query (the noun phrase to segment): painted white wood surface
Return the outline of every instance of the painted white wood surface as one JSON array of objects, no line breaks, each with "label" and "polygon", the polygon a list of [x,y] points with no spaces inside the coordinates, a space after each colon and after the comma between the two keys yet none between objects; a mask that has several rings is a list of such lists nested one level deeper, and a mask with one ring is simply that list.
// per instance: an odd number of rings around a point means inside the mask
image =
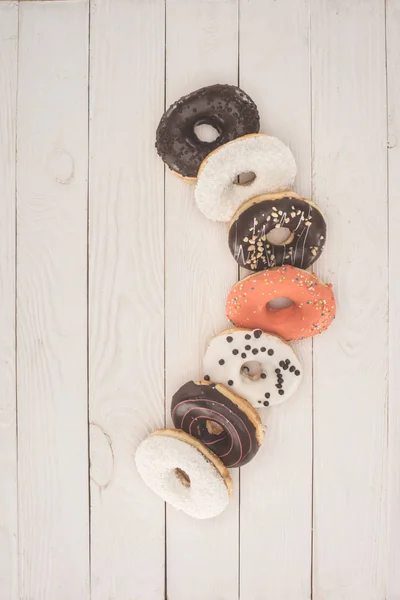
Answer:
[{"label": "painted white wood surface", "polygon": [[[400,416],[396,367],[399,357],[397,259],[398,183],[400,0],[386,1],[374,0],[91,0],[90,49],[88,0],[23,2],[12,2],[0,2],[0,384],[0,600],[163,600],[239,600],[400,600]],[[238,272],[226,244],[226,226],[207,221],[195,208],[192,187],[165,170],[154,149],[155,129],[165,106],[189,91],[216,82],[239,83],[259,105],[263,131],[278,136],[292,147],[298,163],[296,190],[320,204],[328,219],[328,245],[314,268],[323,279],[333,281],[338,301],[338,317],[328,332],[314,340],[296,344],[307,374],[299,395],[275,409],[261,411],[268,428],[264,446],[253,463],[234,473],[235,495],[229,508],[220,518],[200,523],[167,507],[138,479],[133,458],[136,445],[151,430],[169,423],[170,398],[181,384],[200,375],[203,352],[210,337],[226,326],[225,297]],[[17,134],[17,248],[15,253],[15,138]],[[390,257],[390,318],[388,335],[387,243]],[[15,343],[15,254],[17,258],[17,355]],[[88,428],[90,432],[90,507],[89,502]],[[16,444],[16,390],[18,401],[18,454]],[[388,337],[391,369],[388,376]]]},{"label": "painted white wood surface", "polygon": [[160,599],[164,595],[164,503],[147,489],[139,477],[134,464],[134,452],[139,442],[151,431],[164,425],[164,221],[163,166],[154,149],[154,133],[164,106],[164,4],[162,0],[146,2],[127,2],[123,0],[94,0],[91,5],[90,116],[90,228],[89,341],[91,448],[91,530],[92,596],[94,600]]},{"label": "painted white wood surface", "polygon": [[400,595],[400,434],[400,415],[398,369],[400,358],[400,321],[398,308],[400,304],[400,280],[399,276],[400,264],[398,256],[398,225],[400,221],[400,204],[399,200],[400,178],[400,82],[398,74],[400,70],[400,0],[388,0],[386,18],[387,50],[388,131],[387,145],[388,149],[388,199],[389,267],[389,387],[388,412],[388,471],[387,556],[387,575],[386,600],[397,600]]},{"label": "painted white wood surface", "polygon": [[17,538],[18,534],[17,515],[17,453],[16,408],[15,331],[15,208],[16,170],[15,166],[16,152],[16,102],[17,80],[18,18],[18,6],[16,2],[0,5],[0,128],[1,135],[0,148],[0,311],[0,493],[0,600],[17,600]]},{"label": "painted white wood surface", "polygon": [[343,600],[385,598],[386,467],[387,449],[386,411],[388,366],[387,205],[385,38],[384,4],[379,0],[347,2],[343,0],[314,0],[311,21],[312,35],[311,52],[313,125],[313,195],[328,216],[329,242],[321,258],[316,264],[316,271],[322,279],[333,283],[338,307],[336,320],[329,330],[314,341],[314,599]]},{"label": "painted white wood surface", "polygon": [[89,597],[89,532],[87,410],[87,156],[88,104],[87,100],[88,40],[88,3],[83,1],[72,3],[41,2],[21,3],[19,24],[17,208],[17,315],[18,465],[19,508],[19,598],[37,600],[58,600],[85,599]]},{"label": "painted white wood surface", "polygon": [[[193,186],[166,171],[166,198],[166,383],[167,419],[170,424],[169,406],[172,395],[188,380],[202,378],[202,362],[204,351],[211,337],[229,325],[225,315],[225,302],[228,291],[237,278],[237,267],[228,250],[226,225],[209,222],[197,209],[193,196]],[[197,88],[216,82],[237,84],[238,58],[237,0],[187,2],[183,0],[167,0],[166,77],[166,101],[167,107],[177,98]],[[238,519],[239,485],[238,471],[232,471],[235,487],[233,500],[224,514],[210,521],[198,522],[172,509],[167,508],[167,593],[170,600],[201,600],[208,598],[234,599],[238,597],[239,525]]]},{"label": "painted white wood surface", "polygon": [[[287,599],[306,600],[310,597],[311,551],[312,437],[312,372],[311,341],[304,341],[295,345],[303,366],[304,377],[301,387],[295,398],[272,409],[261,409],[261,416],[267,427],[265,441],[257,457],[241,471],[240,537],[241,541],[240,564],[241,600]],[[271,0],[248,0],[240,5],[240,84],[258,104],[261,117],[261,131],[276,136],[289,145],[295,155],[298,168],[295,190],[310,198],[311,182],[310,72],[309,65],[309,0],[301,0],[295,4],[290,0],[275,2]],[[281,44],[284,30],[285,52],[277,51]]]}]

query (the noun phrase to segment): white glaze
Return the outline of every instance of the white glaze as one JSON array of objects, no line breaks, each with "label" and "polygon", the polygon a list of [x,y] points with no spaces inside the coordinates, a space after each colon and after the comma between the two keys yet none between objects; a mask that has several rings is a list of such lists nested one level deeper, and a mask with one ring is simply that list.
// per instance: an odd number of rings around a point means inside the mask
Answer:
[{"label": "white glaze", "polygon": [[[180,439],[163,435],[152,435],[143,441],[136,450],[135,460],[138,471],[145,483],[166,502],[193,517],[200,519],[207,519],[218,515],[225,509],[229,502],[229,494],[223,478],[213,464],[207,460],[203,454],[191,445]],[[180,469],[190,477],[190,487],[185,487],[178,478],[175,472],[176,467]]]},{"label": "white glaze", "polygon": [[[287,190],[292,186],[296,175],[296,165],[294,157],[290,149],[277,138],[265,135],[258,134],[253,136],[244,136],[222,146],[210,154],[201,165],[195,190],[195,199],[199,208],[207,218],[218,221],[229,221],[241,204],[250,198],[261,194]],[[234,183],[236,176],[246,172],[254,172],[256,176],[255,180],[249,184],[241,185]]]},{"label": "white glaze", "polygon": [[[232,329],[217,335],[212,339],[205,353],[203,364],[205,377],[216,383],[221,383],[257,408],[269,405],[276,405],[290,398],[297,389],[302,378],[302,367],[292,348],[286,342],[275,336],[257,330],[237,329]],[[262,373],[266,374],[266,378],[250,379],[242,370],[242,365],[252,361],[259,362]],[[279,395],[278,382],[278,375],[274,369],[280,369],[284,380],[282,384],[283,395]],[[278,363],[290,360],[289,368],[285,369]],[[273,350],[273,356],[268,354],[268,350]],[[224,365],[219,364],[219,360],[224,360]],[[233,354],[233,350],[239,350],[238,354]],[[270,393],[270,397],[266,398],[265,393]],[[245,335],[251,335],[250,339],[246,339]],[[245,350],[245,346],[251,346],[249,350]],[[257,350],[257,354],[253,354],[253,349]],[[227,338],[233,338],[230,343]],[[247,357],[242,357],[243,352]],[[295,367],[291,372],[290,367]],[[296,371],[301,373],[296,376]],[[259,337],[255,337],[255,331]],[[265,347],[265,351],[260,350]],[[228,383],[233,380],[233,384]]]}]

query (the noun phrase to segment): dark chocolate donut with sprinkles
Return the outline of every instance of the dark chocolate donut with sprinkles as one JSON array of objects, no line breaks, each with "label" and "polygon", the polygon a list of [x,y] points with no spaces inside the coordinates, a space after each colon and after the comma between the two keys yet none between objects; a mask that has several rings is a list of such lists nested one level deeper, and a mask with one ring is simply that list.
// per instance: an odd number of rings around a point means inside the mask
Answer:
[{"label": "dark chocolate donut with sprinkles", "polygon": [[189,381],[180,388],[173,396],[171,407],[171,415],[175,427],[182,430],[198,439],[205,445],[228,467],[239,467],[248,463],[258,451],[264,436],[264,428],[256,410],[244,399],[231,392],[222,385],[210,383],[203,381],[197,382]]},{"label": "dark chocolate donut with sprinkles", "polygon": [[[287,264],[304,269],[308,268],[321,254],[326,240],[326,222],[319,208],[310,201],[300,197],[292,191],[261,195],[251,199],[242,205],[232,218],[229,228],[229,246],[232,254],[239,265],[254,271],[259,271]],[[289,236],[279,244],[273,243],[268,239],[268,235],[275,229],[289,229]]]},{"label": "dark chocolate donut with sprinkles", "polygon": [[[169,107],[162,117],[158,126],[156,134],[156,148],[159,155],[169,168],[184,178],[196,180],[199,167],[208,154],[220,146],[237,138],[248,134],[257,133],[260,126],[259,114],[256,106],[250,97],[242,90],[236,86],[217,84],[199,89],[181,98]],[[211,142],[200,141],[195,132],[195,127],[202,124],[211,125],[219,134],[217,138]]]}]

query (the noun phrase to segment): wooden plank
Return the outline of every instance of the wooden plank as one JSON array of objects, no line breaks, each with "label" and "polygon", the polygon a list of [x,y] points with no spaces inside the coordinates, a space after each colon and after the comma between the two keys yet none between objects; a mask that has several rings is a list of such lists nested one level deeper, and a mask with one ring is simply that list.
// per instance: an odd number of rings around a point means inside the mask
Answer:
[{"label": "wooden plank", "polygon": [[385,599],[386,429],[387,347],[388,343],[387,320],[388,300],[387,275],[386,105],[385,74],[385,23],[384,4],[381,0],[349,1],[313,0],[312,25],[313,179],[314,195],[326,213],[328,224],[328,243],[315,269],[322,278],[333,283],[338,305],[337,319],[330,329],[314,342],[314,424],[315,428],[314,455],[314,598],[328,600]]},{"label": "wooden plank", "polygon": [[[237,269],[229,251],[226,236],[226,225],[207,220],[198,210],[194,202],[193,186],[183,181],[167,170],[166,178],[166,397],[168,406],[173,394],[185,381],[202,376],[202,360],[205,349],[211,337],[228,325],[225,316],[226,295],[237,277]],[[183,0],[167,0],[167,37],[166,100],[167,106],[183,95],[201,87],[215,83],[237,84],[237,0],[187,2]],[[232,470],[235,488],[234,498],[225,513],[210,521],[197,521],[172,509],[167,508],[167,585],[168,597],[178,600],[213,598],[232,600],[238,596],[238,471]],[[166,416],[170,422],[169,408]]]},{"label": "wooden plank", "polygon": [[[312,366],[311,341],[307,340],[293,345],[303,364],[304,380],[295,397],[275,408],[262,409],[260,413],[267,430],[264,444],[254,461],[241,470],[241,505],[240,516],[241,544],[240,575],[242,600],[262,600],[266,598],[308,600],[310,595],[311,549],[312,430]],[[298,169],[295,190],[306,197],[310,197],[311,181],[311,145],[309,51],[309,0],[291,1],[249,0],[242,3],[240,13],[240,84],[257,102],[261,117],[261,131],[278,137],[288,145],[295,154]]]},{"label": "wooden plank", "polygon": [[0,469],[1,490],[0,499],[0,600],[17,600],[18,595],[17,518],[17,447],[16,414],[15,349],[15,197],[16,118],[17,66],[18,32],[18,6],[16,2],[0,5],[0,129],[1,133],[0,154],[0,287]]},{"label": "wooden plank", "polygon": [[19,72],[18,83],[18,171],[17,324],[19,519],[19,597],[28,599],[64,600],[89,598],[89,535],[87,405],[87,332],[86,323],[87,301],[87,146],[88,108],[87,103],[88,3],[27,3],[20,6]]},{"label": "wooden plank", "polygon": [[154,149],[155,132],[164,103],[164,1],[95,0],[92,4],[91,32],[90,235],[90,270],[89,303],[90,357],[91,483],[92,515],[91,525],[92,599],[97,600],[144,598],[154,600],[164,598],[164,503],[145,486],[137,473],[133,458],[136,447],[147,434],[164,424],[164,296],[164,181],[163,166]]},{"label": "wooden plank", "polygon": [[398,310],[400,299],[400,283],[398,275],[400,266],[397,248],[397,227],[400,220],[400,205],[398,199],[398,193],[400,182],[400,148],[398,142],[400,135],[400,82],[398,76],[400,65],[400,0],[388,0],[386,18],[387,50],[388,129],[388,158],[389,244],[389,321],[390,325],[389,350],[389,392],[388,415],[388,539],[386,600],[396,600],[400,595],[400,460],[400,409],[398,404],[399,388],[397,365],[400,359],[400,321]]}]

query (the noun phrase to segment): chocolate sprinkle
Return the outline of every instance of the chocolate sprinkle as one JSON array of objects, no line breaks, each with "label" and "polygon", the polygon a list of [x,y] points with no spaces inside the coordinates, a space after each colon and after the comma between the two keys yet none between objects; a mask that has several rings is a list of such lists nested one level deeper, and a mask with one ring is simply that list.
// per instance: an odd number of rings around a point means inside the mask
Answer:
[{"label": "chocolate sprinkle", "polygon": [[268,351],[268,355],[272,356],[274,354],[274,350],[273,349],[269,349]]},{"label": "chocolate sprinkle", "polygon": [[220,365],[224,365],[225,364],[225,360],[224,359],[220,359],[219,362]]},{"label": "chocolate sprinkle", "polygon": [[229,336],[226,338],[227,342],[231,343],[233,341],[233,337],[231,336]]},{"label": "chocolate sprinkle", "polygon": [[262,331],[258,329],[259,330],[255,330],[254,333],[254,337],[258,339],[262,334]]}]

